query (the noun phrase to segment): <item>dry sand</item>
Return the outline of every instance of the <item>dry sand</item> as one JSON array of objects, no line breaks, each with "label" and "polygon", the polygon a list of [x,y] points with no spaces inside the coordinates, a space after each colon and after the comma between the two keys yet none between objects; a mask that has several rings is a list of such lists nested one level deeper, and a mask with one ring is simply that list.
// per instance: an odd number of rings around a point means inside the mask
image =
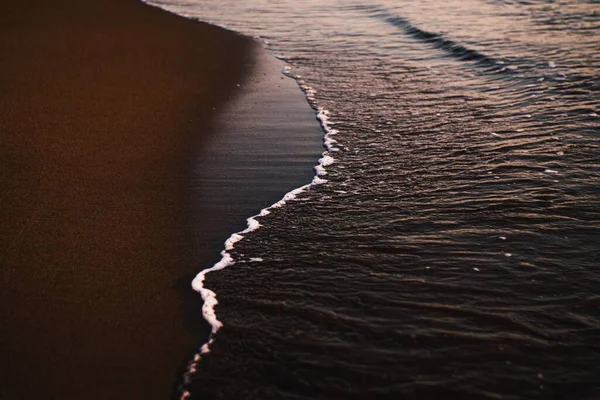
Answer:
[{"label": "dry sand", "polygon": [[0,399],[170,399],[180,367],[199,342],[199,329],[185,327],[181,315],[182,300],[175,280],[190,272],[189,184],[195,148],[201,148],[210,130],[214,111],[228,99],[253,60],[254,42],[217,28],[180,18],[132,0],[2,0],[0,4],[0,247]]}]

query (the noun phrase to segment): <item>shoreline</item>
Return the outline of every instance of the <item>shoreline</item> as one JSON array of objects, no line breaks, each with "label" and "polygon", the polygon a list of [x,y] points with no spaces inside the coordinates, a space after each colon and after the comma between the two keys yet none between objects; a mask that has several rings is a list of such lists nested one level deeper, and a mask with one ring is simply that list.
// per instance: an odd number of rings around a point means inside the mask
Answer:
[{"label": "shoreline", "polygon": [[[234,201],[226,190],[234,178],[223,168],[256,157],[267,161],[270,152],[260,153],[270,146],[252,146],[253,141],[277,137],[273,129],[252,125],[268,96],[280,93],[271,105],[294,115],[297,106],[309,108],[295,82],[286,82],[285,93],[279,91],[270,55],[253,40],[201,22],[189,20],[136,0],[72,3],[62,0],[48,4],[40,0],[25,3],[0,2],[0,49],[6,56],[0,60],[0,133],[1,145],[0,204],[0,323],[0,351],[5,361],[0,371],[8,384],[0,388],[0,398],[122,399],[129,398],[160,399],[177,397],[181,367],[206,337],[207,327],[198,311],[203,301],[190,287],[191,279],[220,252],[223,242],[254,206],[264,207],[274,194],[255,191]],[[312,122],[315,143],[320,146],[320,128],[308,110],[285,128],[300,138]],[[289,172],[277,174],[282,192],[313,172],[295,160]],[[215,162],[223,143],[233,143],[222,163]],[[215,216],[213,206],[226,204],[232,212]],[[222,171],[221,183],[214,183],[213,171]],[[317,152],[309,158],[307,150],[303,160],[313,165]],[[246,139],[235,143],[238,131],[245,131]],[[264,178],[241,178],[247,185]],[[293,150],[293,142],[282,154],[284,158]]]},{"label": "shoreline", "polygon": [[[225,261],[228,246],[232,246],[235,241],[241,240],[260,226],[255,218],[269,209],[282,206],[300,192],[306,190],[321,180],[315,174],[318,154],[322,154],[324,133],[321,126],[317,121],[317,113],[306,100],[305,94],[293,78],[283,74],[285,64],[263,49],[258,49],[261,56],[257,58],[255,67],[246,82],[240,85],[240,95],[225,105],[216,118],[215,126],[219,133],[211,143],[205,156],[199,157],[194,181],[192,185],[193,197],[199,206],[194,213],[193,223],[199,227],[210,226],[222,228],[218,236],[222,239],[217,243],[208,244],[209,249],[219,245],[219,251],[195,258],[206,261],[189,282],[197,295],[203,297],[202,308],[192,317],[198,319],[201,315],[209,325],[206,334],[186,367],[182,399],[191,395],[196,369],[202,358],[210,357],[210,344],[219,339],[215,335],[217,327],[230,322],[217,320],[214,313],[216,303],[211,303],[220,295],[211,290],[210,279],[206,288],[202,283],[206,274],[218,273],[221,268],[235,268],[237,260]],[[198,241],[194,248],[201,250],[207,244]],[[232,223],[224,224],[217,223],[223,219]],[[218,197],[219,202],[209,201]]]},{"label": "shoreline", "polygon": [[101,2],[2,3],[1,50],[6,56],[0,61],[2,96],[0,100],[2,137],[1,247],[2,251],[0,317],[3,327],[0,346],[5,362],[0,370],[6,383],[0,390],[0,398],[122,399],[129,398],[162,399],[176,396],[179,366],[196,345],[204,327],[186,327],[181,316],[187,299],[173,282],[189,272],[194,263],[188,217],[191,207],[189,189],[196,149],[213,134],[214,110],[232,98],[237,82],[249,73],[255,56],[251,40],[214,27],[182,18],[133,0]]}]

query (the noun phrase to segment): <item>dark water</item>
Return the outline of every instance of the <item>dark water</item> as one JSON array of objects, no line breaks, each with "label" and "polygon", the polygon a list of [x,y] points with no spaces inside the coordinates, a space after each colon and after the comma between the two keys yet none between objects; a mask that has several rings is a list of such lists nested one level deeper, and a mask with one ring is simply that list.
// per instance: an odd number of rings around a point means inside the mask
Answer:
[{"label": "dark water", "polygon": [[205,285],[218,295],[217,317],[224,324],[186,387],[192,398],[314,399],[319,398],[480,399],[600,399],[600,157],[600,4],[596,1],[405,1],[280,1],[171,1],[154,3],[179,13],[259,37],[288,63],[301,84],[311,88],[312,106],[330,116],[331,128],[337,130],[333,165],[327,167],[326,184],[312,186],[295,200],[259,219],[263,227],[246,235],[231,252],[236,264],[207,276]]}]

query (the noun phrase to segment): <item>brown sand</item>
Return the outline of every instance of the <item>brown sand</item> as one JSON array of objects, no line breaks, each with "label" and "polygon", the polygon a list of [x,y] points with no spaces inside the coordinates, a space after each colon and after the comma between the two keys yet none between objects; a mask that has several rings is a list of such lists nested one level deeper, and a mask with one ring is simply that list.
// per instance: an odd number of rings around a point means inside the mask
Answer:
[{"label": "brown sand", "polygon": [[172,396],[180,365],[199,343],[198,330],[185,329],[181,314],[182,301],[173,281],[191,272],[188,226],[190,163],[210,131],[211,116],[233,92],[252,59],[253,42],[219,29],[174,16],[132,0],[0,0],[0,399],[166,399]]}]

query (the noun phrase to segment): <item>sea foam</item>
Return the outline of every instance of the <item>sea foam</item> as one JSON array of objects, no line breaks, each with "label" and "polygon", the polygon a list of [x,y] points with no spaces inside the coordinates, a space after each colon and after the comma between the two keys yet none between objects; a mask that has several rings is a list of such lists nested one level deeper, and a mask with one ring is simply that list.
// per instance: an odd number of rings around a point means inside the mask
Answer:
[{"label": "sea foam", "polygon": [[[210,347],[214,343],[216,334],[223,324],[218,318],[214,307],[219,303],[215,292],[205,287],[204,283],[206,275],[212,272],[224,269],[235,264],[235,260],[231,252],[239,241],[243,240],[246,235],[263,227],[258,219],[270,214],[273,209],[281,208],[289,202],[294,200],[301,194],[313,186],[323,184],[328,181],[321,177],[327,174],[326,167],[331,166],[335,161],[332,153],[338,151],[337,142],[332,136],[339,134],[337,130],[331,128],[330,112],[316,104],[316,91],[308,85],[298,76],[293,74],[290,66],[286,65],[282,70],[283,74],[295,80],[305,95],[310,105],[316,112],[316,116],[325,132],[323,142],[325,149],[314,168],[315,176],[311,182],[287,193],[277,202],[263,209],[256,215],[249,217],[246,221],[248,226],[243,230],[233,234],[224,242],[224,248],[220,253],[221,259],[211,267],[203,270],[196,275],[192,282],[192,288],[200,294],[203,300],[202,312],[204,319],[211,325],[211,332],[207,342],[200,347],[198,352],[190,362],[184,375],[184,380],[180,399],[188,399],[192,394],[185,388],[191,381],[191,376],[196,370],[203,355],[210,352]],[[252,258],[251,261],[263,261],[262,258]],[[286,61],[284,56],[276,56],[281,60]]]}]

